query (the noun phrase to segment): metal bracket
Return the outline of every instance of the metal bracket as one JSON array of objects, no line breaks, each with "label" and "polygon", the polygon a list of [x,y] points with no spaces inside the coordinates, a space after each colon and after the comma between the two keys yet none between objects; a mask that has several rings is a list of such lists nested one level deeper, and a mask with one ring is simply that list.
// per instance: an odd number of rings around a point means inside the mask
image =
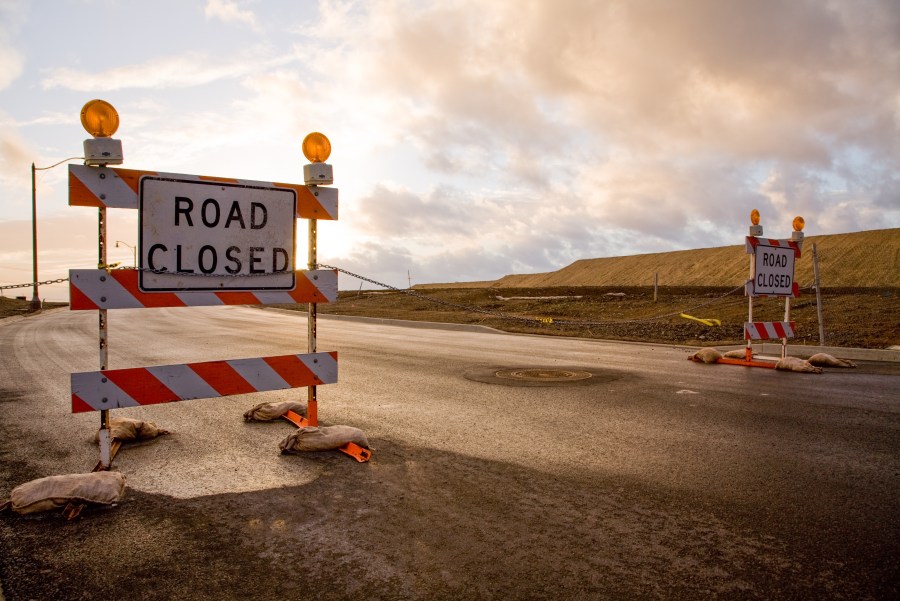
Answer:
[{"label": "metal bracket", "polygon": [[104,464],[102,455],[103,454],[101,450],[101,459],[93,469],[92,472],[103,471],[109,471],[112,465],[113,460],[121,447],[122,443],[121,440],[113,439],[110,445],[108,463]]},{"label": "metal bracket", "polygon": [[[92,470],[92,472],[107,471],[110,469],[112,461],[121,447],[122,442],[114,438],[109,446],[109,451],[108,464],[104,466],[103,457],[103,452],[101,449],[101,460]],[[86,505],[84,503],[72,501],[67,504],[64,508],[62,514],[68,522],[73,520],[79,516]],[[101,432],[106,432],[108,437],[108,430],[101,430]]]}]

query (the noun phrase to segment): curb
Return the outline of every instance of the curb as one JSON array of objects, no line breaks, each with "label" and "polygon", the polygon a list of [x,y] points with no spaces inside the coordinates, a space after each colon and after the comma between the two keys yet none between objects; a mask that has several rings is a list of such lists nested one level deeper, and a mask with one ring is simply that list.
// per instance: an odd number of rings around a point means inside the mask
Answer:
[{"label": "curb", "polygon": [[359,316],[352,316],[317,313],[317,319],[331,319],[339,321],[355,321],[355,322],[423,329],[434,329],[503,334],[515,334],[486,326],[471,324],[460,324],[422,321],[389,319],[385,318],[375,318]]},{"label": "curb", "polygon": [[[787,355],[808,359],[811,356],[818,353],[826,353],[838,358],[865,361],[894,362],[900,362],[900,350],[888,349],[869,349],[845,347],[835,347],[800,345],[787,345]],[[777,356],[781,355],[782,343],[760,343],[753,345],[754,354]],[[731,345],[720,348],[725,351],[745,348],[745,345]]]},{"label": "curb", "polygon": [[[480,325],[431,322],[326,314],[319,313],[316,318],[375,324],[391,325],[399,327],[423,328],[513,335],[544,336],[539,334],[518,334]],[[788,345],[787,349],[788,355],[806,358],[817,353],[826,353],[839,358],[864,361],[891,362],[900,362],[900,349],[872,349],[800,345]],[[753,345],[754,354],[780,356],[782,344],[778,343],[761,343]],[[596,340],[609,343],[638,344],[657,346],[668,346],[698,349],[704,347],[674,344],[563,337],[578,340]],[[726,345],[718,348],[725,351],[745,348],[745,345]],[[273,310],[290,311],[286,309],[269,309]],[[291,313],[304,313],[295,311]]]}]

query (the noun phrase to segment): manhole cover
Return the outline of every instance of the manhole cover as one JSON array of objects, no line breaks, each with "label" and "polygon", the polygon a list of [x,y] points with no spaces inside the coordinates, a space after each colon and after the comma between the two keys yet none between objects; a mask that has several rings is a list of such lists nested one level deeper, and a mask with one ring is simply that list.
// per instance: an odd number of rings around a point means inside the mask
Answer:
[{"label": "manhole cover", "polygon": [[579,380],[583,380],[593,377],[592,373],[585,371],[580,371],[553,369],[531,368],[526,368],[522,369],[508,369],[498,370],[495,375],[499,378],[521,380],[544,382],[562,382]]},{"label": "manhole cover", "polygon": [[464,373],[464,377],[469,380],[490,384],[519,387],[550,387],[573,386],[588,386],[617,380],[624,376],[620,373],[609,370],[585,367],[563,366],[554,366],[548,367],[542,366],[514,367],[494,366],[472,368]]}]

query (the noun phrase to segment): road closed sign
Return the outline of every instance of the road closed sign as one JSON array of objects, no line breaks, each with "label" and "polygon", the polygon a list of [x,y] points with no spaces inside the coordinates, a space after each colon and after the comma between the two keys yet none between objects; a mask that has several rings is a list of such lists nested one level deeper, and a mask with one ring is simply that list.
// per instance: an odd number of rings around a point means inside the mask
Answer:
[{"label": "road closed sign", "polygon": [[288,188],[265,187],[226,182],[146,176],[141,178],[139,190],[139,210],[140,288],[143,292],[194,290],[289,290],[295,287],[294,260],[297,192]]},{"label": "road closed sign", "polygon": [[791,297],[796,296],[797,289],[794,279],[795,258],[798,250],[796,246],[785,241],[748,238],[748,243],[752,246],[755,259],[755,266],[752,291],[754,296],[778,296]]}]

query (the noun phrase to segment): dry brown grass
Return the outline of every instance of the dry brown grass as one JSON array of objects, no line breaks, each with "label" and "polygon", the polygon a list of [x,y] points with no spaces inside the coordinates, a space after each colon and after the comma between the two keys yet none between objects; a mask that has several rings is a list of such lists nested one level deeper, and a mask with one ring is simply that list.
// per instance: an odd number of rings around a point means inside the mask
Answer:
[{"label": "dry brown grass", "polygon": [[[750,263],[742,245],[727,247],[578,261],[551,274],[511,275],[496,281],[416,286],[416,291],[427,299],[398,292],[359,293],[342,291],[338,303],[319,305],[319,313],[454,323],[479,324],[516,332],[695,345],[740,343],[748,303],[741,291],[722,297],[746,280]],[[822,282],[826,346],[881,348],[900,344],[900,228],[807,238],[795,277],[803,287],[813,283],[811,253],[813,243],[817,244]],[[796,344],[819,344],[815,291],[807,289],[792,304],[791,319],[798,323]],[[783,299],[756,299],[754,311],[755,321],[781,321],[784,310]],[[0,317],[26,314],[29,302],[0,296]],[[710,327],[677,316],[683,311],[697,317],[721,319],[722,326]],[[659,300],[653,302],[653,273],[660,272]],[[503,300],[497,297],[564,297]],[[478,308],[471,310],[439,304],[446,303]],[[292,309],[305,310],[306,305],[287,305]],[[542,318],[553,323],[530,321]]]},{"label": "dry brown grass", "polygon": [[[742,344],[743,325],[748,315],[748,301],[741,291],[726,295],[733,288],[661,287],[655,303],[652,287],[567,287],[530,289],[459,288],[418,291],[419,297],[402,292],[378,293],[341,292],[338,303],[319,305],[319,313],[450,323],[477,324],[513,332],[691,345]],[[900,288],[829,289],[823,293],[825,345],[864,348],[884,348],[900,343]],[[792,301],[791,319],[797,323],[798,335],[791,344],[819,345],[817,310],[814,292],[808,290]],[[784,299],[754,299],[754,321],[781,321],[784,316]],[[696,317],[720,319],[723,325],[710,327],[679,316],[682,311]],[[489,313],[461,309],[438,303],[470,306]],[[287,307],[305,311],[305,304]],[[500,297],[531,297],[500,301]],[[505,319],[496,314],[504,314],[514,319]],[[539,323],[540,318],[553,323]]]},{"label": "dry brown grass", "polygon": [[[415,288],[427,289],[460,287],[465,288],[541,288],[567,286],[646,286],[654,284],[654,275],[658,273],[660,286],[683,286],[728,287],[740,285],[748,277],[749,259],[742,244],[724,247],[580,260],[555,272],[505,276],[493,282],[481,282],[420,285]],[[795,278],[803,287],[813,283],[812,248],[816,244],[822,287],[857,288],[900,287],[900,228],[808,237],[803,242],[803,253],[796,263]]]},{"label": "dry brown grass", "polygon": [[[7,317],[22,315],[26,315],[30,313],[30,301],[2,296],[0,299],[0,319]],[[49,302],[45,302],[43,306],[47,309],[67,306],[67,303]]]}]

